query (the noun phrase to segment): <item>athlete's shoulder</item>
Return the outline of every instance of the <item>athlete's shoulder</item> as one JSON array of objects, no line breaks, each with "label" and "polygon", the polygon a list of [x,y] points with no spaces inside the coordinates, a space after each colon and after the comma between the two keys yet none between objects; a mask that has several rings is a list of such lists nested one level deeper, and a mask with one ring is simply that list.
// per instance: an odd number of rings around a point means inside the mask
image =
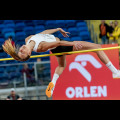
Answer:
[{"label": "athlete's shoulder", "polygon": [[35,35],[31,35],[29,36],[26,38],[25,37],[25,42],[26,42],[33,36]]}]

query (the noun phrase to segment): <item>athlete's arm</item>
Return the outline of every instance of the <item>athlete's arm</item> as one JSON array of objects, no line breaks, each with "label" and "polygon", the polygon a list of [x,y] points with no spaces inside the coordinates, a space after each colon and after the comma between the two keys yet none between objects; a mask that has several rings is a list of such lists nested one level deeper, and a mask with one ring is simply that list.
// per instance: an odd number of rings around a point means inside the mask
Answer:
[{"label": "athlete's arm", "polygon": [[81,48],[80,43],[77,41],[72,42],[64,41],[58,41],[54,42],[41,42],[40,46],[41,44],[41,50],[43,51],[47,51],[49,49],[60,46],[71,46],[79,48]]},{"label": "athlete's arm", "polygon": [[61,28],[55,28],[57,29],[52,29],[46,30],[40,33],[41,34],[52,34],[56,32],[60,31]]},{"label": "athlete's arm", "polygon": [[52,34],[56,32],[60,31],[63,36],[66,37],[70,37],[66,34],[71,34],[69,32],[65,32],[62,28],[58,28],[56,29],[52,29],[46,30],[40,33],[41,34]]}]

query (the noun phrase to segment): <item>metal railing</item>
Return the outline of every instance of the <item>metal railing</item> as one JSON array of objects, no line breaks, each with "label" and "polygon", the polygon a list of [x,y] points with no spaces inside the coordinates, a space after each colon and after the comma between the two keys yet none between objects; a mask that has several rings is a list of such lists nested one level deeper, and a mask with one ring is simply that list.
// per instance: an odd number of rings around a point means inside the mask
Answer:
[{"label": "metal railing", "polygon": [[[34,99],[32,98],[39,100],[44,97],[45,101],[46,100],[48,99],[45,94],[45,87],[42,90],[42,86],[47,86],[51,80],[50,61],[47,61],[43,62],[35,62],[25,63],[26,64],[29,66],[27,67],[34,70],[29,74],[32,76],[32,79],[30,78],[28,73],[23,70],[24,66],[23,68],[24,63],[20,63],[12,64],[6,64],[0,65],[1,69],[3,67],[5,68],[3,72],[9,75],[7,77],[4,82],[2,78],[1,77],[0,84],[0,91],[12,88],[13,88],[17,91],[18,95],[19,93],[22,94],[22,97],[26,99]],[[11,72],[8,70],[7,72],[7,68],[8,66],[11,70],[12,71],[12,67],[16,70],[13,73]],[[10,93],[10,91],[3,94],[6,94],[6,98]],[[3,99],[4,99],[4,97],[2,98],[1,96],[3,95],[1,91],[0,93],[0,98]],[[15,77],[14,76],[14,75],[18,73],[19,71],[19,76]],[[18,89],[22,88],[21,89],[23,88],[22,92],[20,93],[20,89],[19,91]],[[11,73],[12,73],[13,77],[9,77],[11,76]],[[34,89],[32,88],[30,87],[34,87]],[[44,69],[41,68],[44,67]],[[40,70],[37,69],[40,68]],[[41,86],[41,90],[40,88]],[[28,89],[29,87],[29,91]]]}]

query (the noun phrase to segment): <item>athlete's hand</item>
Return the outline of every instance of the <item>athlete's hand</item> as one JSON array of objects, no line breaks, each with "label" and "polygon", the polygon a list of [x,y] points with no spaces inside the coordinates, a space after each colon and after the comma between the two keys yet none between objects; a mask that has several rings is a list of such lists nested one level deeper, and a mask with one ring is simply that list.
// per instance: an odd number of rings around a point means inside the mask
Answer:
[{"label": "athlete's hand", "polygon": [[73,44],[74,42],[73,49],[74,51],[78,51],[78,50],[82,49],[82,46],[80,41],[74,41]]},{"label": "athlete's hand", "polygon": [[65,32],[62,28],[59,28],[59,30],[64,37],[70,37],[66,34],[71,34],[69,32]]}]

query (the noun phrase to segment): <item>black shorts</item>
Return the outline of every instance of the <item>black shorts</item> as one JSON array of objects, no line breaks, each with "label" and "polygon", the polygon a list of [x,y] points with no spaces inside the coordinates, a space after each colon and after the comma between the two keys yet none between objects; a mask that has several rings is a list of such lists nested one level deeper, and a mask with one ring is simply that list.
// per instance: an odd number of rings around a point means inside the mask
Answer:
[{"label": "black shorts", "polygon": [[[56,48],[51,50],[52,53],[56,53],[69,52],[73,51],[73,46],[60,46],[56,47]],[[58,57],[64,56],[62,55],[55,55]],[[64,41],[64,40],[59,38],[61,40],[59,41]]]}]

